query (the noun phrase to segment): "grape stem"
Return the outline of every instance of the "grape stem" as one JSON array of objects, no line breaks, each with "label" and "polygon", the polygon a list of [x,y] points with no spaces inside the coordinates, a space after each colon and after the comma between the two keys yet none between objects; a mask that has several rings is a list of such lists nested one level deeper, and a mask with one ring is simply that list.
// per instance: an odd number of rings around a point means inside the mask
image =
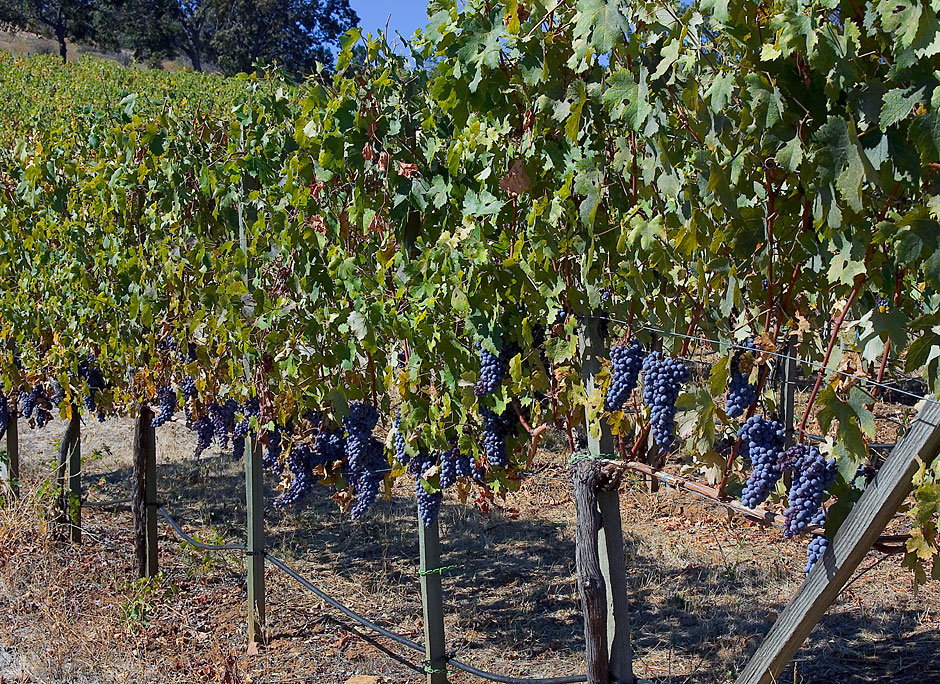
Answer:
[{"label": "grape stem", "polygon": [[[880,393],[881,388],[891,347],[891,338],[885,341],[885,347],[878,372],[876,381],[877,383],[872,392],[873,399],[877,399]],[[896,275],[896,281],[894,301],[895,307],[900,307],[901,293],[902,282],[905,276],[905,269],[901,268]]]},{"label": "grape stem", "polygon": [[[811,393],[798,430],[798,439],[801,444],[804,440],[805,429],[820,389],[833,350],[843,323],[851,307],[866,281],[864,274],[858,274],[855,284],[842,310],[834,324],[827,349],[821,366],[818,372],[815,384]],[[871,256],[874,245],[870,245],[865,260],[866,267]]]}]

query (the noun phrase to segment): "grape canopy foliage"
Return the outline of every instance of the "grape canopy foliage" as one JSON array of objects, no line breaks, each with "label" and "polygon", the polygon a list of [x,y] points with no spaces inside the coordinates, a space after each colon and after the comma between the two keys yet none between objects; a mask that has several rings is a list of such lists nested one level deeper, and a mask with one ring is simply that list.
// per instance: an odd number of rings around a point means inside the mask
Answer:
[{"label": "grape canopy foliage", "polygon": [[[316,409],[327,427],[339,428],[356,402],[375,407],[386,427],[400,407],[399,443],[425,471],[415,473],[426,511],[437,510],[439,477],[429,456],[457,448],[474,462],[473,475],[455,485],[464,494],[481,482],[498,495],[516,489],[534,429],[548,421],[607,420],[624,439],[650,439],[645,415],[603,410],[611,373],[606,365],[592,393],[585,390],[578,323],[602,310],[612,336],[653,346],[652,327],[731,343],[745,334],[834,369],[851,358],[866,368],[890,354],[940,392],[937,288],[940,283],[940,27],[934,7],[912,0],[800,3],[795,0],[670,2],[433,0],[427,25],[411,39],[405,54],[391,50],[383,37],[352,31],[343,36],[334,71],[295,87],[272,76],[223,80],[200,75],[128,74],[92,62],[62,69],[47,58],[0,58],[0,156],[0,375],[7,398],[55,378],[64,390],[63,413],[80,404],[88,385],[77,380],[79,363],[91,355],[107,384],[93,393],[97,411],[120,414],[167,388],[178,389],[204,442],[232,431],[230,407],[258,399],[257,428],[273,464],[294,447],[269,442],[293,421]],[[831,431],[839,475],[831,487],[826,527],[837,528],[851,503],[848,480],[868,457],[875,424],[866,387],[825,372],[811,408],[822,430]],[[741,454],[723,474],[715,439],[736,435],[746,417],[725,413],[729,367],[716,363],[705,389],[684,385],[677,403],[676,438],[698,471],[741,484],[749,473]],[[920,575],[936,555],[937,465],[925,463],[920,472],[908,562]],[[404,473],[378,458],[351,483],[335,461],[315,465],[318,479],[348,491],[347,503],[372,501],[379,483]],[[479,384],[481,352],[500,361],[498,375]],[[685,341],[666,336],[663,358],[675,358]],[[755,410],[765,384],[757,377]]]}]

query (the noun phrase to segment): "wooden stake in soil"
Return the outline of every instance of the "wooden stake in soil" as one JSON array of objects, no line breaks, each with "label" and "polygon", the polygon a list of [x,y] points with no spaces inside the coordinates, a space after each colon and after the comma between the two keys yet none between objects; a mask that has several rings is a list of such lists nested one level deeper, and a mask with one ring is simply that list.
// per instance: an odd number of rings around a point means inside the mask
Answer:
[{"label": "wooden stake in soil", "polygon": [[913,425],[895,447],[873,481],[869,484],[832,541],[829,548],[783,611],[737,680],[737,684],[769,684],[779,681],[780,674],[791,660],[810,632],[836,598],[912,488],[912,479],[918,468],[918,459],[931,464],[940,449],[940,404],[930,403],[921,409]]},{"label": "wooden stake in soil", "polygon": [[265,583],[264,570],[265,538],[263,514],[264,501],[263,495],[262,448],[259,440],[253,440],[245,455],[245,477],[246,483],[248,570],[247,574],[248,596],[248,643],[264,644],[265,640]]},{"label": "wooden stake in soil", "polygon": [[633,676],[623,561],[622,538],[617,531],[606,535],[602,552],[599,538],[606,513],[612,526],[614,516],[619,522],[619,511],[608,497],[602,507],[598,500],[599,494],[611,494],[616,497],[622,471],[618,466],[587,457],[577,460],[571,468],[576,512],[576,564],[585,625],[586,659],[588,684],[632,684],[635,680]]},{"label": "wooden stake in soil", "polygon": [[[781,359],[780,377],[781,383],[778,407],[780,418],[785,430],[786,446],[792,446],[795,442],[795,423],[796,419],[795,412],[796,376],[797,368],[796,359],[791,357],[793,350],[793,343],[789,342],[785,345],[783,353],[787,358]],[[792,471],[788,470],[783,475],[784,485],[788,491],[792,484]]]},{"label": "wooden stake in soil", "polygon": [[447,684],[447,661],[445,641],[442,581],[441,573],[439,525],[437,519],[430,525],[426,527],[419,514],[418,521],[420,563],[420,581],[422,596],[424,625],[426,684]]},{"label": "wooden stake in soil", "polygon": [[138,577],[151,579],[159,573],[157,524],[158,508],[157,497],[155,432],[152,424],[153,413],[148,406],[142,404],[139,409],[135,430],[134,455],[134,476],[135,486],[132,506],[135,528],[135,553]]},{"label": "wooden stake in soil", "polygon": [[18,424],[17,411],[11,406],[9,413],[9,417],[6,434],[6,446],[8,465],[8,484],[11,492],[14,496],[18,495],[19,490],[20,468],[19,455]]},{"label": "wooden stake in soil", "polygon": [[69,422],[60,444],[56,476],[56,483],[59,494],[59,513],[54,525],[56,539],[63,541],[67,538],[75,543],[81,543],[81,459],[80,436],[80,416],[77,406],[71,404]]},{"label": "wooden stake in soil", "polygon": [[[622,470],[584,458],[573,467],[577,515],[577,556],[579,583],[585,615],[585,630],[590,684],[613,682],[630,684],[634,681],[629,623],[629,604],[627,595],[623,541],[618,492]],[[601,358],[607,355],[606,345],[598,330],[598,318],[587,320],[582,336],[582,375],[587,396],[596,390],[596,377],[601,368]],[[586,411],[585,419],[588,436],[588,448],[591,455],[609,455],[615,452],[616,442],[606,422],[598,420]],[[591,679],[592,670],[597,677],[604,671],[603,679]],[[598,600],[602,613],[598,616],[592,612],[597,610]],[[600,586],[595,584],[599,575]],[[600,638],[604,644],[595,643]]]}]

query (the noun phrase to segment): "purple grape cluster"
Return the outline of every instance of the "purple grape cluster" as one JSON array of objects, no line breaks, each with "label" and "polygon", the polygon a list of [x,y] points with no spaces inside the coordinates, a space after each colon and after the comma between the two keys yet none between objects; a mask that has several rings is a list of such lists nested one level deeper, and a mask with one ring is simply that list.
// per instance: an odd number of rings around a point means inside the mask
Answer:
[{"label": "purple grape cluster", "polygon": [[482,347],[478,342],[476,346],[479,351],[480,357],[480,373],[478,381],[474,388],[474,392],[477,397],[482,397],[490,395],[497,389],[504,379],[508,366],[509,361],[518,353],[518,346],[513,343],[505,344],[499,355],[495,355]]},{"label": "purple grape cluster", "polygon": [[816,535],[810,542],[807,548],[807,562],[804,569],[805,574],[809,575],[814,566],[823,556],[828,548],[829,542],[825,535]]},{"label": "purple grape cluster", "polygon": [[610,411],[620,410],[636,387],[645,354],[643,347],[639,342],[635,340],[626,345],[615,345],[610,352],[610,358],[613,366],[610,386],[605,397],[605,410]]},{"label": "purple grape cluster", "polygon": [[280,473],[282,466],[280,460],[282,452],[282,443],[283,433],[279,427],[276,427],[268,436],[267,447],[262,456],[262,466],[266,469]]},{"label": "purple grape cluster", "polygon": [[457,478],[464,477],[468,477],[472,476],[474,464],[470,453],[462,453],[459,447],[458,439],[455,437],[451,439],[451,449],[455,455],[455,470]]},{"label": "purple grape cluster", "polygon": [[748,382],[748,376],[741,370],[741,360],[746,351],[754,348],[750,339],[745,342],[747,349],[736,349],[730,361],[730,377],[728,395],[725,408],[728,416],[732,418],[737,418],[744,414],[755,401],[757,397],[756,390],[756,385]]},{"label": "purple grape cluster", "polygon": [[23,417],[27,419],[31,419],[36,406],[36,402],[32,391],[27,391],[23,390],[20,396],[20,406]]},{"label": "purple grape cluster", "polygon": [[315,452],[310,445],[303,443],[293,443],[286,459],[288,468],[293,476],[289,488],[273,503],[276,508],[281,509],[295,505],[307,495],[315,483],[313,473]]},{"label": "purple grape cluster", "polygon": [[508,407],[500,416],[488,408],[483,406],[481,413],[484,423],[484,428],[481,440],[484,452],[491,466],[498,467],[504,467],[508,466],[507,438],[511,432],[518,424],[518,417],[512,409]]},{"label": "purple grape cluster", "polygon": [[98,421],[102,423],[105,418],[103,412],[98,411],[97,400],[97,394],[105,389],[106,385],[101,372],[96,363],[93,355],[89,354],[86,358],[79,362],[78,369],[78,374],[79,378],[84,379],[88,387],[88,393],[84,398],[84,405],[89,412],[97,412]]},{"label": "purple grape cluster", "polygon": [[425,451],[414,458],[409,466],[409,471],[415,476],[415,488],[419,517],[426,528],[430,526],[437,520],[444,495],[440,491],[430,492],[425,489],[422,481],[425,474],[432,464],[431,458]]},{"label": "purple grape cluster", "polygon": [[180,386],[184,398],[188,400],[196,397],[198,393],[195,380],[190,376],[186,376],[183,380]]},{"label": "purple grape cluster", "polygon": [[27,392],[23,391],[20,398],[22,411],[22,415],[26,418],[31,420],[31,425],[41,429],[45,427],[52,419],[51,411],[52,403],[47,394],[46,388],[42,383],[38,383]]},{"label": "purple grape cluster", "polygon": [[211,417],[215,437],[219,442],[220,446],[223,448],[227,447],[230,434],[234,431],[235,420],[236,414],[240,408],[238,402],[231,398],[220,404],[214,403],[209,406],[209,413]]},{"label": "purple grape cluster", "polygon": [[361,519],[370,505],[376,500],[382,480],[390,468],[382,443],[374,437],[373,431],[378,421],[378,412],[375,407],[361,402],[350,404],[349,414],[344,421],[347,434],[345,443],[346,461],[350,479],[356,492],[356,500],[351,510],[351,514],[354,519]]},{"label": "purple grape cluster", "polygon": [[741,453],[749,459],[753,468],[741,495],[741,502],[749,508],[755,508],[767,499],[782,475],[780,463],[785,447],[786,440],[784,428],[779,422],[765,419],[761,416],[752,416],[741,427],[738,432],[738,437],[741,441]]},{"label": "purple grape cluster", "polygon": [[169,387],[164,387],[157,390],[156,396],[157,402],[157,410],[152,419],[152,427],[157,428],[162,426],[171,419],[178,407],[178,398],[175,390]]},{"label": "purple grape cluster", "polygon": [[817,447],[798,444],[786,450],[780,468],[793,470],[794,476],[788,499],[788,506],[784,513],[785,521],[784,536],[788,538],[798,535],[818,519],[826,490],[834,482],[839,470],[835,459],[826,460]]},{"label": "purple grape cluster", "polygon": [[402,421],[400,411],[396,416],[394,423],[394,434],[393,439],[396,459],[401,465],[406,466],[409,461],[409,456],[407,449],[406,440],[401,430]]},{"label": "purple grape cluster", "polygon": [[251,398],[241,407],[242,418],[235,423],[233,430],[233,459],[240,460],[244,455],[246,446],[246,442],[250,429],[250,419],[253,417],[258,418],[260,415],[260,401],[256,398]]},{"label": "purple grape cluster", "polygon": [[677,359],[666,358],[659,352],[654,352],[647,356],[642,365],[644,401],[650,409],[650,421],[653,435],[657,444],[664,449],[668,449],[674,441],[674,420],[676,412],[676,404],[682,384],[690,379],[689,369]]},{"label": "purple grape cluster", "polygon": [[443,490],[452,486],[456,483],[458,478],[457,469],[457,459],[459,454],[459,450],[451,448],[442,452],[440,456],[440,475],[439,479],[440,487]]},{"label": "purple grape cluster", "polygon": [[198,418],[191,423],[191,429],[196,433],[197,441],[197,445],[194,454],[194,458],[198,458],[211,446],[215,432],[212,419],[206,415]]},{"label": "purple grape cluster", "polygon": [[0,394],[0,438],[4,435],[7,429],[9,423],[10,415],[9,407],[7,397],[4,395]]}]

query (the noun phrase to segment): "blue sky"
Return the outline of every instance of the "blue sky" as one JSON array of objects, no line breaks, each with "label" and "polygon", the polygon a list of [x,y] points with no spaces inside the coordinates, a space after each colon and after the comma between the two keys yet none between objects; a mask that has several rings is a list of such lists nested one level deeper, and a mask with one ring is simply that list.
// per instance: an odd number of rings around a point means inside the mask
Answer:
[{"label": "blue sky", "polygon": [[384,29],[387,21],[390,40],[394,38],[397,31],[408,38],[416,28],[422,27],[427,23],[426,4],[425,0],[350,0],[350,4],[360,17],[363,33],[374,32],[378,29]]}]

